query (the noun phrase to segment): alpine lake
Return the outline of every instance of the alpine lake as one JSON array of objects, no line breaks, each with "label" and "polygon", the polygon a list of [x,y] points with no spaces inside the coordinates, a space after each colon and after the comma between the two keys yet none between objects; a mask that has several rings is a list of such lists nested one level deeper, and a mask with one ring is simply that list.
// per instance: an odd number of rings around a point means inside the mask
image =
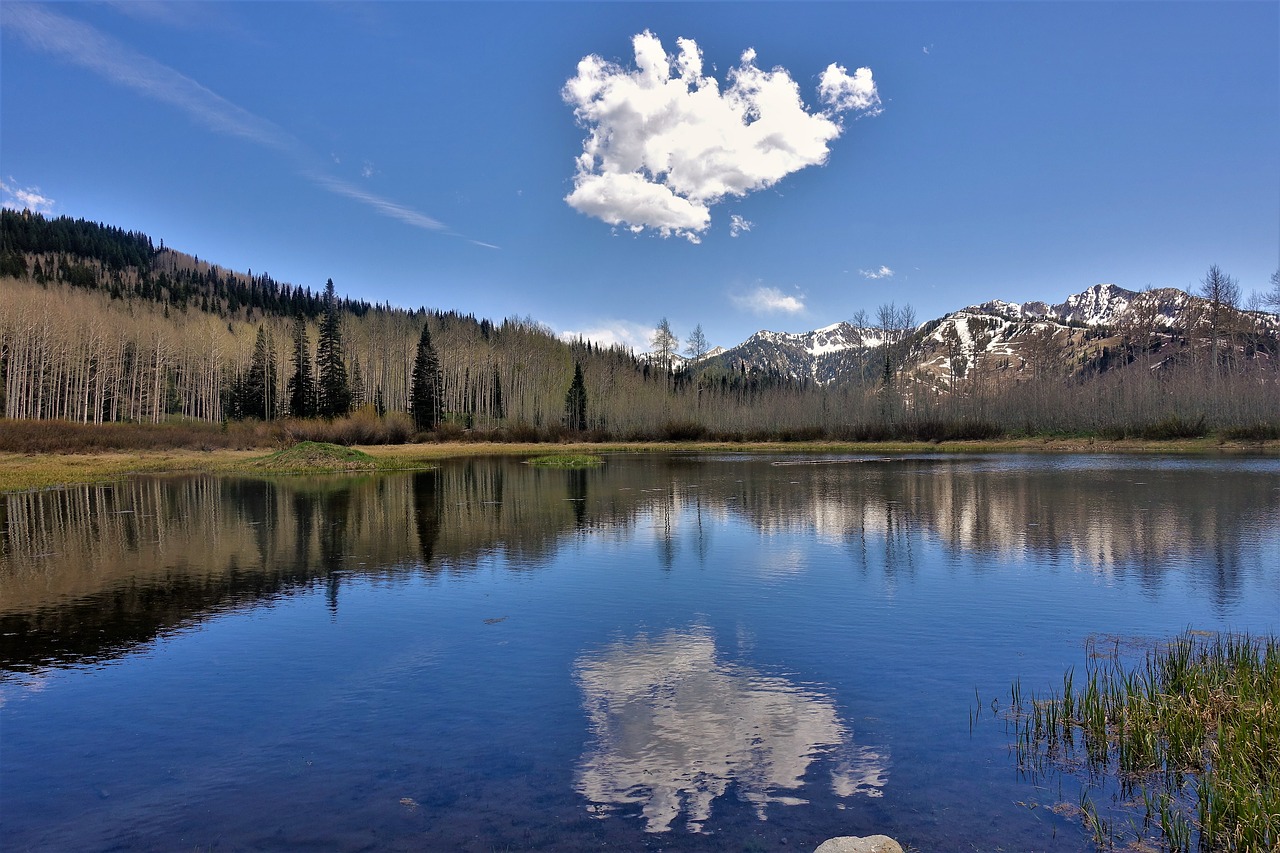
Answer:
[{"label": "alpine lake", "polygon": [[829,836],[885,834],[916,851],[1095,850],[1079,809],[1083,794],[1121,828],[1133,815],[1119,794],[1070,770],[1032,775],[1019,768],[1003,708],[1016,681],[1024,691],[1050,691],[1100,647],[1132,655],[1187,631],[1280,633],[1280,458],[1110,455],[793,455],[676,453],[608,454],[599,466],[561,471],[507,458],[463,459],[409,472],[283,477],[165,476],[0,496],[0,838],[6,851],[324,850],[810,851]]}]

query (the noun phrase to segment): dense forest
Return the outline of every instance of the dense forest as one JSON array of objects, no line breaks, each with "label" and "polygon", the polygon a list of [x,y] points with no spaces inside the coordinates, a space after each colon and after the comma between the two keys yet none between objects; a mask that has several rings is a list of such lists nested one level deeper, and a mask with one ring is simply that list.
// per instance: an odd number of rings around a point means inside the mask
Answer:
[{"label": "dense forest", "polygon": [[[1109,329],[1046,337],[1043,362],[1016,375],[976,357],[945,359],[948,376],[927,369],[936,322],[916,326],[909,310],[880,312],[885,328],[877,346],[846,352],[844,379],[822,383],[740,357],[672,359],[678,345],[669,332],[656,348],[668,358],[638,357],[629,350],[561,339],[531,318],[481,319],[441,309],[407,309],[342,298],[332,282],[316,290],[275,281],[265,273],[239,273],[154,243],[147,235],[80,220],[4,210],[0,260],[0,410],[12,419],[58,419],[78,423],[338,419],[355,413],[408,425],[400,432],[509,438],[956,438],[1027,432],[1200,434],[1213,428],[1260,436],[1280,435],[1280,374],[1275,333],[1235,338],[1218,315],[1187,330]],[[685,351],[707,350],[699,327]]]}]

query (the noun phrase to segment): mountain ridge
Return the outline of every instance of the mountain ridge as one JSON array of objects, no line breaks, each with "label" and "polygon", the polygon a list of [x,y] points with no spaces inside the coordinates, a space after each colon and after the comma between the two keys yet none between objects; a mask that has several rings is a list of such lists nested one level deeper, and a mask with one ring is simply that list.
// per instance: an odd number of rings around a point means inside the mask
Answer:
[{"label": "mountain ridge", "polygon": [[[1070,339],[1106,340],[1119,330],[1177,338],[1180,325],[1196,326],[1211,301],[1173,287],[1133,291],[1111,283],[1098,283],[1053,304],[1037,300],[1018,303],[995,299],[960,309],[919,324],[909,331],[839,321],[808,332],[791,333],[762,329],[737,345],[726,347],[716,358],[722,362],[779,371],[796,379],[808,379],[824,384],[838,381],[854,360],[865,360],[870,351],[883,347],[897,331],[916,355],[916,369],[933,367],[925,372],[955,374],[959,356],[971,363],[991,356],[1026,359],[1021,352],[1026,341],[1014,342],[1032,331]],[[1238,320],[1265,334],[1280,335],[1280,315],[1232,308]],[[940,360],[936,350],[949,347],[952,355]]]},{"label": "mountain ridge", "polygon": [[[909,311],[876,311],[880,324],[842,320],[800,333],[761,329],[732,347],[715,347],[696,360],[678,354],[622,353],[649,377],[653,365],[669,364],[684,383],[706,380],[737,382],[792,382],[832,387],[852,383],[871,388],[887,384],[895,374],[946,393],[988,379],[1017,382],[1024,377],[1094,375],[1141,359],[1154,370],[1182,359],[1203,365],[1210,350],[1241,366],[1246,359],[1273,358],[1280,347],[1280,316],[1232,308],[1220,317],[1205,298],[1174,288],[1132,290],[1101,282],[1056,302],[989,300],[916,324]],[[5,210],[0,273],[46,286],[58,283],[82,291],[99,290],[125,306],[139,299],[161,306],[167,322],[170,310],[217,316],[227,322],[259,322],[272,318],[318,317],[324,305],[317,290],[275,281],[265,273],[235,272],[153,242],[147,235],[65,217],[56,220]],[[487,341],[498,324],[452,313],[398,308],[340,298],[340,310],[355,316],[406,314],[406,319],[432,316],[443,322],[474,322],[478,336]],[[560,340],[578,357],[604,351],[587,343]],[[556,338],[554,331],[528,318],[515,324]]]}]

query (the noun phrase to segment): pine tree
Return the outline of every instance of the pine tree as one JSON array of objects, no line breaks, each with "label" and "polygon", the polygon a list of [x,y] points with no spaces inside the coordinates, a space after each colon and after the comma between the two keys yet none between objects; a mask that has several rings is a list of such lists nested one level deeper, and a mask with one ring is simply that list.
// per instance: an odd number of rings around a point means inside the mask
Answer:
[{"label": "pine tree", "polygon": [[496,366],[493,371],[492,417],[499,421],[505,419],[505,411],[501,379]]},{"label": "pine tree", "polygon": [[255,417],[262,420],[272,419],[276,415],[275,406],[277,383],[273,344],[265,327],[260,325],[249,369],[241,390],[240,411],[243,417]]},{"label": "pine tree", "polygon": [[341,321],[332,278],[326,284],[324,299],[325,311],[322,321],[317,350],[318,385],[317,390],[317,413],[320,417],[333,418],[348,414],[351,408],[351,395],[347,371],[343,356],[343,348],[341,334]]},{"label": "pine tree", "polygon": [[315,389],[311,366],[310,347],[307,335],[305,318],[300,312],[295,319],[293,329],[293,373],[288,381],[289,409],[291,416],[298,418],[306,418],[315,416]]},{"label": "pine tree", "polygon": [[577,431],[586,430],[586,419],[587,397],[583,375],[580,362],[575,362],[575,372],[569,389],[566,395],[565,408],[565,420],[567,428]]},{"label": "pine tree", "polygon": [[350,388],[351,405],[352,409],[359,409],[365,405],[367,394],[359,359],[359,355],[353,355],[352,363]]},{"label": "pine tree", "polygon": [[418,430],[432,430],[439,424],[441,417],[441,405],[442,375],[438,357],[432,345],[428,323],[424,323],[416,353],[412,375],[411,396],[410,401],[412,414]]}]

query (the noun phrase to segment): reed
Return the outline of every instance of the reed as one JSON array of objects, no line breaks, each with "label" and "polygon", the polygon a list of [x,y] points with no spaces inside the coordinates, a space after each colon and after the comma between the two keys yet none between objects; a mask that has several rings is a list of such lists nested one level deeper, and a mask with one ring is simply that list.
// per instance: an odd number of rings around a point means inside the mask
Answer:
[{"label": "reed", "polygon": [[[1280,851],[1280,638],[1188,632],[1148,652],[1138,665],[1126,665],[1117,647],[1101,655],[1091,643],[1084,685],[1076,686],[1073,670],[1064,675],[1062,692],[1022,699],[1021,685],[1015,681],[1010,712],[1020,770],[1041,775],[1047,767],[1081,772],[1091,785],[1114,785],[1122,808],[1144,808],[1142,824],[1131,823],[1138,841],[1153,841],[1170,851],[1226,851],[1232,853]],[[1118,839],[1117,820],[1106,820],[1086,792],[1080,803],[1085,822],[1099,848],[1111,848]]]}]

